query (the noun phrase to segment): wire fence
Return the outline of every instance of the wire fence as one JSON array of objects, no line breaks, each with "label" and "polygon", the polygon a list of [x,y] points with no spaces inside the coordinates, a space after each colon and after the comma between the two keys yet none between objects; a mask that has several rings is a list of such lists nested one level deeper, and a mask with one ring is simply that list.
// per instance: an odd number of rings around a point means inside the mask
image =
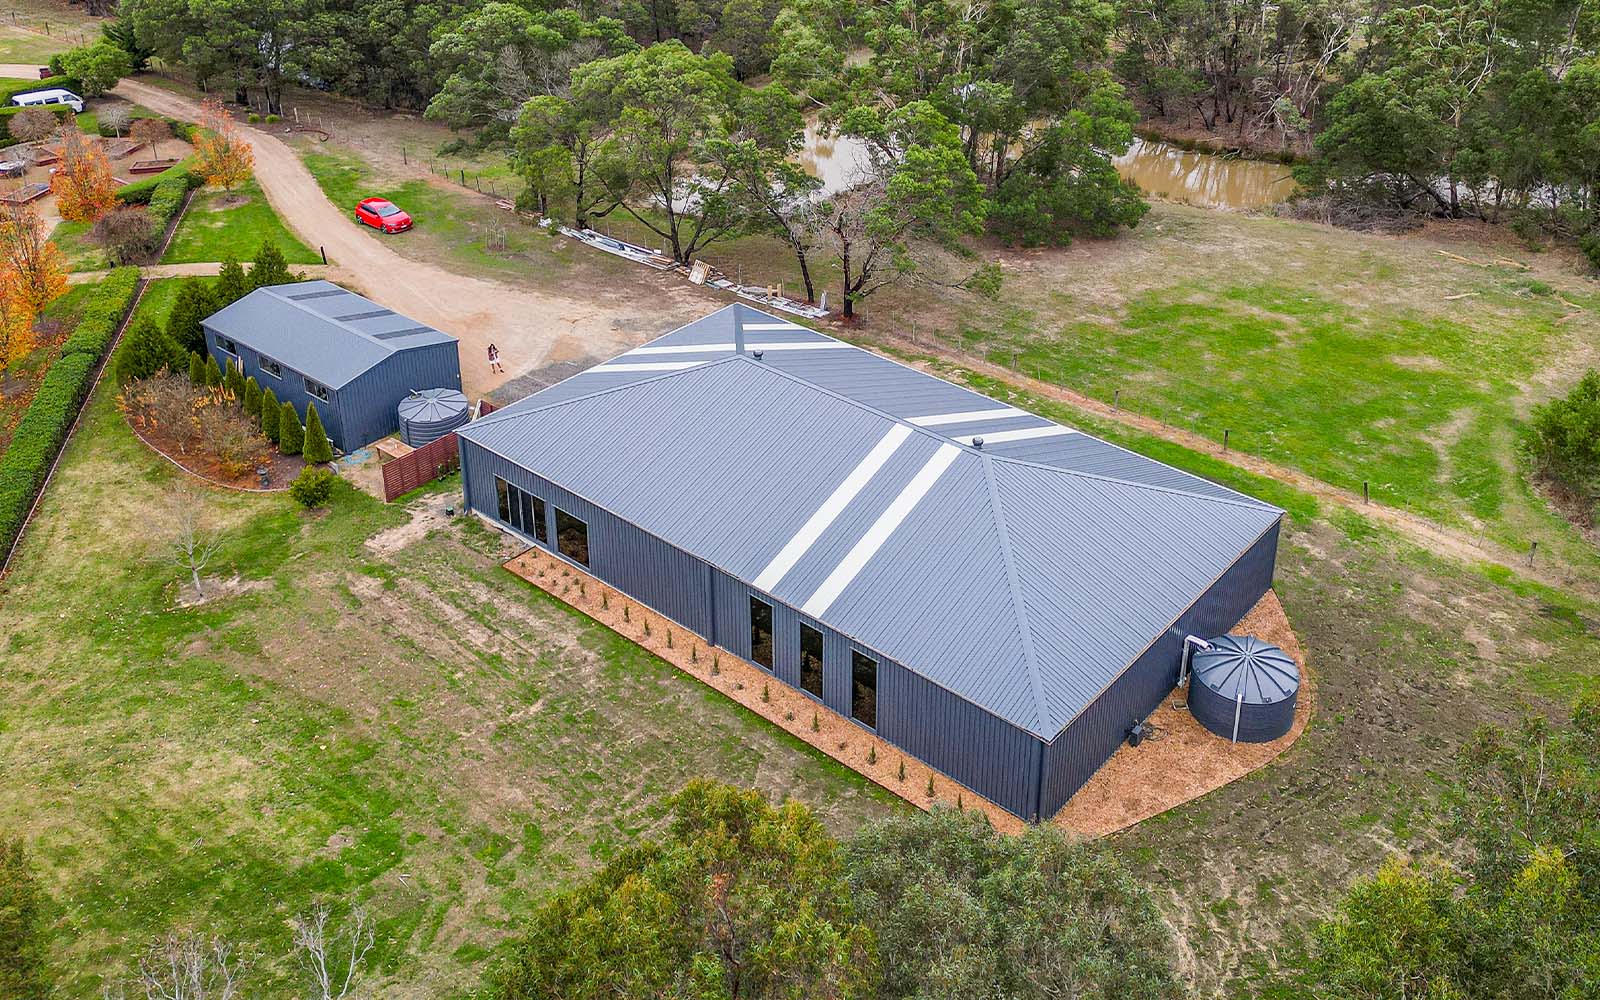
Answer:
[{"label": "wire fence", "polygon": [[59,15],[45,14],[34,11],[25,11],[13,8],[0,8],[0,24],[54,38],[73,45],[87,45],[99,39],[100,31],[98,25],[86,25]]}]

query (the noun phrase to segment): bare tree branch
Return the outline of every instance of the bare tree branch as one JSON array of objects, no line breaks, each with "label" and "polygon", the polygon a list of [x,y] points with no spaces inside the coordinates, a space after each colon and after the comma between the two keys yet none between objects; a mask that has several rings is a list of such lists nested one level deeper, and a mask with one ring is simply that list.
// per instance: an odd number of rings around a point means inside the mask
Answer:
[{"label": "bare tree branch", "polygon": [[375,943],[374,925],[366,910],[358,906],[351,909],[340,927],[330,927],[331,909],[326,902],[318,902],[311,910],[294,920],[294,941],[297,959],[312,977],[316,996],[320,1000],[340,1000],[348,996],[359,978],[363,961]]}]

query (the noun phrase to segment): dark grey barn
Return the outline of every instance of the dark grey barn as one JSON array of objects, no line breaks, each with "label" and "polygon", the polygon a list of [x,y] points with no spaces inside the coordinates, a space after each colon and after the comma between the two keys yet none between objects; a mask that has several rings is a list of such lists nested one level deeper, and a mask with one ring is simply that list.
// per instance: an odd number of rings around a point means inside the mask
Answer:
[{"label": "dark grey barn", "polygon": [[1281,510],[885,358],[737,304],[526,398],[459,431],[467,506],[530,543],[558,553],[721,647],[734,652],[1026,820],[1052,816],[1174,687],[1185,635],[1216,636],[1234,625],[1271,585]]},{"label": "dark grey barn", "polygon": [[313,401],[333,445],[346,453],[398,430],[397,404],[414,390],[462,387],[456,339],[329,282],[322,280],[259,288],[202,321],[208,349],[221,366],[233,361],[281,401],[291,402],[303,421]]}]

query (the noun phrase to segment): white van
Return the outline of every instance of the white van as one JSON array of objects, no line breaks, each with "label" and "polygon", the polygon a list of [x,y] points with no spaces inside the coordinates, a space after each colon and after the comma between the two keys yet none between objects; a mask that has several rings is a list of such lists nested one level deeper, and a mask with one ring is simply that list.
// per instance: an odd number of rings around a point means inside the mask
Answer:
[{"label": "white van", "polygon": [[56,88],[14,95],[12,103],[17,106],[39,106],[68,105],[75,113],[82,113],[84,109],[84,102],[82,98],[68,90]]}]

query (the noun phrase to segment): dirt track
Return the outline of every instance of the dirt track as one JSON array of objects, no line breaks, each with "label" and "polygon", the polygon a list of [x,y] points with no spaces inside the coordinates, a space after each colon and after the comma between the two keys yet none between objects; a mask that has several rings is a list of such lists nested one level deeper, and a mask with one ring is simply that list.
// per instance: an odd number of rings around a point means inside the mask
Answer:
[{"label": "dirt track", "polygon": [[[272,207],[289,227],[310,246],[324,248],[331,263],[329,278],[355,287],[382,304],[460,338],[463,380],[468,394],[481,395],[516,375],[543,366],[557,340],[578,344],[591,356],[607,356],[631,345],[632,338],[618,332],[611,315],[591,301],[518,291],[502,284],[453,273],[400,255],[372,236],[356,228],[345,211],[328,200],[294,151],[281,140],[253,128],[243,130],[255,153],[255,175]],[[112,92],[172,118],[194,121],[201,111],[197,102],[136,80],[123,80]],[[505,374],[489,373],[485,348],[493,341],[508,364]]]}]

